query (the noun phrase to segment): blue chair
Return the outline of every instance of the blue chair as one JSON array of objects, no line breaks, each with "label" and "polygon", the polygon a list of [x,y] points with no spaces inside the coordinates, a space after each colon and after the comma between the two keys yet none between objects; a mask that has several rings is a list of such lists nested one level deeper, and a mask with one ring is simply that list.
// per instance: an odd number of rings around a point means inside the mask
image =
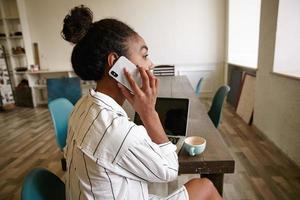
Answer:
[{"label": "blue chair", "polygon": [[218,128],[220,122],[222,109],[225,98],[229,92],[230,91],[230,87],[226,85],[224,85],[219,88],[214,96],[212,103],[212,104],[209,111],[208,110],[208,114],[215,127]]},{"label": "blue chair", "polygon": [[38,168],[32,170],[27,174],[23,183],[21,194],[21,200],[65,200],[65,184],[54,174],[46,169]]},{"label": "blue chair", "polygon": [[81,88],[80,79],[77,77],[65,77],[63,78],[53,78],[47,79],[47,87],[48,103],[55,99],[60,98],[65,98],[69,100],[74,106],[78,100],[81,96]]},{"label": "blue chair", "polygon": [[204,77],[201,77],[198,82],[196,86],[195,93],[198,98],[200,96],[201,88]]},{"label": "blue chair", "polygon": [[[66,144],[66,141],[68,129],[68,124],[69,116],[74,107],[72,103],[68,100],[64,98],[59,98],[49,102],[48,106],[51,116],[54,127],[54,129],[56,136],[56,140],[57,144],[61,151],[62,151]],[[62,162],[62,166],[63,170],[66,170],[66,165],[65,160],[63,157],[61,161]]]}]

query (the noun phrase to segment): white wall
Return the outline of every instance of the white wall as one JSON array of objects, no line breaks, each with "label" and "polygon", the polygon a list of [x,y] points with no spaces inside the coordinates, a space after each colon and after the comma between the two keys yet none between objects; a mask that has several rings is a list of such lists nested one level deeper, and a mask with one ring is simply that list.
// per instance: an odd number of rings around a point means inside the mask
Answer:
[{"label": "white wall", "polygon": [[300,137],[300,81],[282,76],[279,76],[272,73],[273,67],[275,44],[277,17],[278,0],[262,0],[262,10],[260,30],[260,40],[258,65],[255,100],[254,117],[254,124],[273,142],[296,163],[300,166],[300,155],[299,151]]},{"label": "white wall", "polygon": [[258,52],[259,32],[260,10],[261,0],[229,0],[228,8],[229,12],[228,17],[228,62],[239,65],[254,68],[258,67],[257,66]]},{"label": "white wall", "polygon": [[[27,19],[29,26],[31,42],[37,42],[40,48],[41,68],[43,69],[47,68],[53,70],[71,69],[70,58],[72,46],[66,42],[60,37],[60,33],[63,19],[70,9],[83,3],[89,7],[94,13],[94,19],[97,20],[107,17],[112,17],[117,18],[125,22],[135,29],[146,41],[150,49],[150,58],[157,64],[175,64],[177,71],[185,70],[190,67],[197,68],[198,76],[192,78],[193,85],[203,74],[201,71],[209,72],[206,76],[210,87],[206,87],[206,92],[211,93],[222,81],[222,77],[224,63],[225,15],[225,1],[215,0],[191,0],[187,1],[177,0],[153,0],[149,1],[143,0],[88,0],[84,1],[74,0],[18,0],[25,2],[26,7]],[[212,79],[212,77],[217,77],[217,79]]]},{"label": "white wall", "polygon": [[279,2],[278,17],[276,39],[275,53],[274,64],[274,72],[285,73],[292,75],[298,75],[300,78],[300,58],[299,54],[300,44],[300,0],[285,0]]}]

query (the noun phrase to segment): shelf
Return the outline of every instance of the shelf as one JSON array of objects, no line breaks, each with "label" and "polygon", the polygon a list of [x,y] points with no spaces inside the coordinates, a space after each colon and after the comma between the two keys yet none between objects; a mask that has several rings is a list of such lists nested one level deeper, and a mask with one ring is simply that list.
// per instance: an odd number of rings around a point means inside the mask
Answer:
[{"label": "shelf", "polygon": [[9,39],[23,39],[23,36],[8,36],[10,37],[6,37]]},{"label": "shelf", "polygon": [[[29,69],[28,63],[27,54],[25,54],[25,46],[27,47],[23,33],[24,33],[23,26],[22,22],[21,17],[23,13],[19,13],[18,4],[19,4],[18,0],[0,0],[1,13],[0,14],[0,21],[1,31],[0,42],[5,48],[5,57],[7,66],[10,70],[11,81],[13,89],[18,86],[20,79],[28,79],[28,83],[33,83],[36,77],[28,77],[28,67]],[[19,70],[18,68],[22,68],[22,67],[26,69],[26,71]],[[32,97],[34,103],[35,97]],[[28,28],[27,24],[24,25]],[[18,49],[21,47],[23,49]]]},{"label": "shelf", "polygon": [[27,55],[24,53],[20,53],[22,54],[9,54],[9,56],[16,57],[23,57]]},{"label": "shelf", "polygon": [[25,75],[27,71],[23,71],[19,72],[15,71],[17,72],[13,72],[16,74],[19,75]]},{"label": "shelf", "polygon": [[[41,85],[35,85],[31,86],[32,88],[37,89],[43,89],[47,88],[47,85],[39,84]],[[87,84],[81,84],[81,87],[84,88],[91,88],[96,86],[97,85]]]},{"label": "shelf", "polygon": [[29,71],[28,74],[44,74],[59,73],[68,73],[73,71],[65,70],[60,71],[56,71],[52,70],[54,71],[44,70],[41,70],[37,71]]},{"label": "shelf", "polygon": [[17,16],[11,16],[7,17],[1,18],[2,21],[2,19],[7,20],[19,20],[21,19]]},{"label": "shelf", "polygon": [[16,39],[23,39],[23,36],[10,36],[8,37],[0,37],[0,40],[4,40],[11,39],[15,40]]},{"label": "shelf", "polygon": [[32,88],[39,89],[43,89],[47,87],[46,85],[33,85]]}]

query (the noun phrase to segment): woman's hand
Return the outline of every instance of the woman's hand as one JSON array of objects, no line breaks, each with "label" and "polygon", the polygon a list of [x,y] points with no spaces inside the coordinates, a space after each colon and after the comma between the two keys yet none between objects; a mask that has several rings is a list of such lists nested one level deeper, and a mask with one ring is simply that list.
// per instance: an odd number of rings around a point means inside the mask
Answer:
[{"label": "woman's hand", "polygon": [[141,67],[138,67],[141,76],[142,82],[142,87],[140,88],[129,73],[124,69],[124,73],[133,91],[133,95],[122,85],[118,84],[123,94],[139,115],[146,129],[148,134],[152,141],[158,144],[164,143],[169,141],[165,133],[161,123],[158,115],[155,109],[155,105],[158,91],[158,80],[150,71],[145,69]]},{"label": "woman's hand", "polygon": [[142,120],[148,116],[155,112],[156,113],[155,109],[155,105],[158,91],[158,80],[149,70],[145,70],[145,69],[141,67],[137,67],[140,73],[142,81],[142,87],[140,88],[132,77],[125,68],[124,73],[133,91],[132,95],[126,88],[119,84],[118,85],[120,88],[123,94],[129,102],[133,107],[135,111],[139,114]]}]

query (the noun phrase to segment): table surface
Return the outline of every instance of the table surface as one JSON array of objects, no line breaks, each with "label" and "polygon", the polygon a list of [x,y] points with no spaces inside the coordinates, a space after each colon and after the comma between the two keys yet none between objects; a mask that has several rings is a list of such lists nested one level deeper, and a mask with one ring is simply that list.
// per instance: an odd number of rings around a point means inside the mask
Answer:
[{"label": "table surface", "polygon": [[[184,174],[215,174],[234,173],[234,161],[218,130],[214,126],[207,114],[207,110],[198,97],[195,95],[192,87],[186,76],[170,76],[166,77],[159,77],[160,82],[159,87],[159,97],[165,97],[188,98],[190,101],[190,105],[187,136],[200,136],[206,139],[207,142],[205,151],[201,154],[193,157],[189,156],[183,149],[179,153],[179,173]],[[133,119],[134,112],[127,103],[123,108],[128,112],[128,116]]]}]

